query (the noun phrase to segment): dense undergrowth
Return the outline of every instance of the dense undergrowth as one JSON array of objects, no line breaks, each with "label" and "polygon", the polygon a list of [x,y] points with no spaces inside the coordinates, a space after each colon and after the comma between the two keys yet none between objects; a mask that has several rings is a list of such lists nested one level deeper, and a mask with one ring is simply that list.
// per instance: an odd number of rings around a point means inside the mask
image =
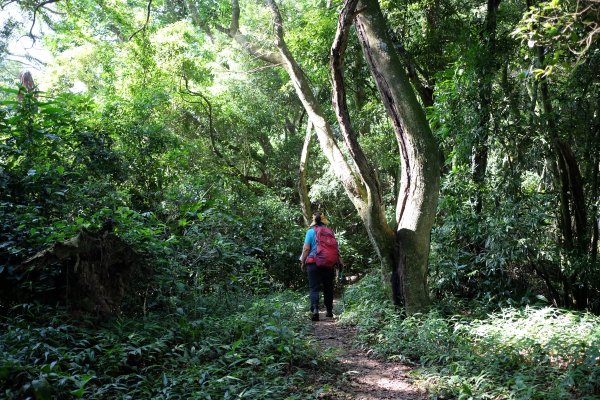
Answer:
[{"label": "dense undergrowth", "polygon": [[311,384],[317,374],[322,377],[334,372],[327,356],[317,351],[307,332],[303,297],[290,291],[266,296],[255,296],[244,293],[207,296],[167,313],[155,313],[142,318],[120,318],[99,326],[73,320],[55,310],[31,304],[22,305],[0,323],[0,383],[3,388],[0,398],[68,399],[73,398],[100,399],[115,398],[226,399],[237,398],[260,399],[300,399],[313,397],[318,388]]},{"label": "dense undergrowth", "polygon": [[579,313],[548,307],[508,307],[491,310],[480,304],[446,301],[426,314],[418,314],[403,318],[394,310],[381,291],[380,278],[372,274],[348,290],[345,297],[346,307],[341,319],[345,323],[358,324],[357,341],[363,346],[370,347],[379,355],[389,359],[413,363],[419,367],[413,376],[429,389],[433,398],[488,399],[600,399],[600,317],[589,314]]},{"label": "dense undergrowth", "polygon": [[[304,278],[296,264],[304,232],[298,210],[290,205],[284,193],[243,183],[195,153],[197,148],[165,131],[162,124],[140,127],[137,113],[149,111],[133,101],[115,108],[136,115],[113,124],[114,114],[98,112],[92,100],[69,95],[54,99],[30,94],[20,103],[9,99],[0,113],[0,285],[0,398],[16,399],[173,398],[221,399],[226,398],[309,398],[322,389],[312,384],[314,375],[324,377],[333,370],[327,357],[317,351],[307,332],[303,296],[284,289],[304,287]],[[115,236],[137,256],[133,262],[142,272],[130,279],[117,273],[112,279],[124,292],[123,300],[113,304],[111,315],[100,315],[71,306],[82,298],[74,298],[69,276],[82,275],[79,256],[29,266],[25,260],[60,243],[71,242],[82,230],[99,239],[105,232]],[[100,247],[97,251],[97,270],[102,270],[113,249]],[[96,280],[86,280],[78,292],[93,289],[106,293]]]}]

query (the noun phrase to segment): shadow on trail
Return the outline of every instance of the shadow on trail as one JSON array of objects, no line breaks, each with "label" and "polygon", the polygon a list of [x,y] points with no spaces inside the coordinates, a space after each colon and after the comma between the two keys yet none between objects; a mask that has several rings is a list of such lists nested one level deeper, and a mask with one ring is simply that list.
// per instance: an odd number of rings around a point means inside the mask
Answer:
[{"label": "shadow on trail", "polygon": [[[321,320],[313,323],[313,333],[321,348],[325,351],[333,351],[343,370],[344,370],[343,379],[336,383],[332,389],[326,393],[322,393],[318,398],[337,400],[347,399],[368,400],[396,399],[415,400],[423,400],[427,398],[425,393],[410,382],[407,374],[411,369],[407,366],[399,363],[387,362],[370,357],[370,352],[362,349],[353,348],[353,341],[356,331],[354,327],[337,324],[337,319],[324,318],[324,313],[321,313]],[[334,303],[334,310],[337,306],[337,299]]]}]

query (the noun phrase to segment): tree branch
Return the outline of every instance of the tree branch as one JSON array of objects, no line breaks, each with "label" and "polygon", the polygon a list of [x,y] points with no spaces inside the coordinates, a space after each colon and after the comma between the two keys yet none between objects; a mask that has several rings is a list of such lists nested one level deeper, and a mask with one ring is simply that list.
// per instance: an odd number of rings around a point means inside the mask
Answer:
[{"label": "tree branch", "polygon": [[[7,59],[25,65],[35,67],[33,68],[40,69],[35,66],[36,65],[44,66],[47,64],[46,63],[39,59],[28,54],[23,54],[23,55],[6,52]],[[29,62],[25,62],[13,57],[23,58]]]},{"label": "tree branch", "polygon": [[211,41],[213,40],[213,34],[209,24],[203,21],[193,0],[186,0],[184,3],[187,8],[189,12],[193,22],[205,32]]},{"label": "tree branch", "polygon": [[189,80],[185,75],[181,78],[183,78],[185,82],[186,93],[193,96],[200,97],[202,100],[202,102],[197,102],[203,107],[205,111],[208,115],[209,125],[209,131],[211,146],[216,155],[221,158],[224,158],[218,149],[215,144],[214,137],[214,130],[212,111],[212,105],[206,96],[199,92],[192,91],[189,87]]},{"label": "tree branch", "polygon": [[[270,186],[270,181],[268,175],[263,167],[259,166],[261,173],[259,177],[245,174],[230,161],[217,147],[215,136],[216,130],[214,127],[212,105],[206,96],[199,92],[193,91],[189,88],[189,81],[187,77],[183,76],[185,84],[185,93],[192,96],[198,97],[203,101],[199,102],[193,102],[201,105],[204,110],[208,115],[209,127],[209,138],[212,150],[216,156],[222,160],[233,171],[233,175],[242,179],[245,183],[252,182],[260,183],[266,186]],[[226,147],[235,152],[239,153],[241,150],[237,147],[227,143]],[[262,164],[264,160],[256,154],[249,155],[255,160]],[[200,124],[200,122],[191,112],[190,114],[195,121]],[[191,102],[184,99],[183,100],[187,102]]]},{"label": "tree branch", "polygon": [[[33,11],[33,17],[32,24],[30,28],[28,36],[32,39],[32,40],[35,45],[36,39],[36,38],[33,34],[33,30],[35,26],[37,14],[40,8],[41,8],[49,4],[58,2],[60,0],[46,0],[36,5]],[[9,4],[11,3],[6,3]]]},{"label": "tree branch", "polygon": [[45,6],[42,7],[44,10],[56,15],[63,16],[63,17],[67,16],[67,13],[58,11]]},{"label": "tree branch", "polygon": [[242,34],[239,31],[232,36],[230,35],[233,39],[247,51],[255,57],[269,63],[274,65],[278,65],[283,64],[283,60],[279,54],[275,52],[265,50],[251,43],[246,36]]},{"label": "tree branch", "polygon": [[311,218],[311,212],[310,199],[308,195],[307,175],[306,166],[308,160],[313,127],[311,120],[307,117],[307,123],[305,137],[301,154],[299,166],[299,173],[298,188],[300,201],[304,222],[306,227],[310,226]]},{"label": "tree branch", "polygon": [[333,106],[347,147],[360,172],[360,175],[366,185],[376,197],[376,201],[381,201],[381,190],[375,172],[363,151],[351,126],[351,120],[347,105],[346,94],[344,84],[343,71],[344,55],[347,45],[350,27],[355,16],[354,10],[357,6],[358,0],[347,0],[343,7],[338,20],[338,26],[331,50],[330,55],[330,64],[332,72]]},{"label": "tree branch", "polygon": [[131,35],[128,40],[131,41],[132,38],[140,32],[143,31],[145,31],[150,19],[151,9],[152,1],[154,0],[149,0],[147,7],[147,11],[146,20],[143,26]]},{"label": "tree branch", "polygon": [[399,56],[400,56],[406,69],[409,79],[415,88],[419,96],[425,107],[431,107],[434,103],[433,94],[434,90],[431,80],[423,69],[416,62],[412,56],[403,46],[395,46]]},{"label": "tree branch", "polygon": [[366,207],[366,192],[362,181],[357,177],[357,173],[348,162],[338,147],[329,122],[327,121],[311,86],[308,78],[289,50],[284,39],[282,20],[278,7],[274,0],[266,0],[267,4],[270,8],[275,22],[275,33],[277,37],[277,47],[279,51],[278,55],[282,62],[283,67],[289,75],[298,97],[315,128],[323,152],[354,205],[360,210]]},{"label": "tree branch", "polygon": [[16,0],[10,0],[5,2],[0,5],[0,9],[3,9],[9,5],[13,3],[15,3],[18,1]]},{"label": "tree branch", "polygon": [[274,1],[275,0],[267,0],[268,5],[271,9],[273,17],[275,34],[277,41],[277,47],[280,48],[285,45],[284,39],[283,26],[282,18],[278,8]]},{"label": "tree branch", "polygon": [[239,1],[237,0],[232,0],[231,4],[232,6],[232,16],[229,31],[230,31],[232,35],[235,35],[238,31],[239,33],[239,24],[240,12]]},{"label": "tree branch", "polygon": [[[240,9],[238,0],[232,0],[232,13],[231,22],[229,28],[216,24],[215,28],[237,42],[242,48],[255,57],[261,60],[274,65],[279,65],[283,63],[281,56],[276,52],[266,50],[257,46],[249,41],[246,35],[242,34],[239,28]],[[209,32],[205,26],[193,18],[198,25],[207,32]]]}]

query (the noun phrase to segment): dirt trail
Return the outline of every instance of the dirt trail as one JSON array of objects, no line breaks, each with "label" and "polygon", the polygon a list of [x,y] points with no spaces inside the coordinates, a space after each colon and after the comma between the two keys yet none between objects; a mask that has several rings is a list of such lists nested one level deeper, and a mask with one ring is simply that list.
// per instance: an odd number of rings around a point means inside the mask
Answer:
[{"label": "dirt trail", "polygon": [[364,350],[356,349],[352,347],[355,329],[351,327],[339,325],[335,319],[324,318],[324,313],[321,313],[321,321],[313,323],[314,334],[323,350],[336,349],[337,358],[342,365],[349,383],[341,384],[331,392],[321,398],[336,400],[380,400],[384,399],[411,400],[427,400],[427,395],[410,382],[406,375],[410,368],[402,364],[382,361],[370,357]]}]

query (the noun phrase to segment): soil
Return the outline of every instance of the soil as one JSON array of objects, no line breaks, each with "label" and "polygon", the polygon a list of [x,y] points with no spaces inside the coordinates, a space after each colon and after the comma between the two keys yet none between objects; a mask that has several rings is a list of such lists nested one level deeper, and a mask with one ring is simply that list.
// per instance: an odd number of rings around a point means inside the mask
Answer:
[{"label": "soil", "polygon": [[423,400],[427,399],[426,393],[411,382],[407,375],[411,368],[403,364],[379,360],[375,358],[366,350],[353,347],[353,340],[357,330],[351,326],[343,326],[337,323],[337,319],[325,318],[323,311],[320,315],[320,321],[313,323],[314,335],[325,352],[334,350],[346,378],[341,384],[326,393],[322,394],[320,398],[336,400],[380,400],[384,399],[405,400]]}]

